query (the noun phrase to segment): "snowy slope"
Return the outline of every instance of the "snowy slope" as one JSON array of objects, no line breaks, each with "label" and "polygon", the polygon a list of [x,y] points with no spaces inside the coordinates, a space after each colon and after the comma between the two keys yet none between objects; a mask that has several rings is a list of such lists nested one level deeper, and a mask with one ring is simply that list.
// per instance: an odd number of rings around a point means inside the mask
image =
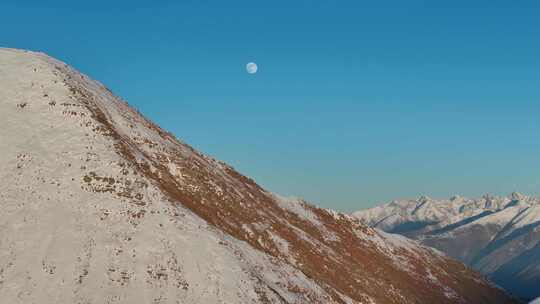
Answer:
[{"label": "snowy slope", "polygon": [[470,199],[455,197],[449,200],[435,200],[423,198],[416,200],[396,201],[370,209],[355,212],[354,216],[373,227],[377,227],[386,231],[403,234],[419,241],[423,244],[434,247],[468,264],[486,274],[497,283],[518,295],[527,298],[540,295],[540,233],[540,199],[514,193],[506,197],[494,197],[487,195],[479,199]]},{"label": "snowy slope", "polygon": [[540,298],[537,298],[537,299],[529,303],[532,304],[540,304]]},{"label": "snowy slope", "polygon": [[0,48],[0,223],[0,299],[6,303],[512,303],[512,299],[465,266],[410,240],[368,227],[353,217],[314,207],[303,200],[282,198],[268,192],[224,163],[203,155],[146,119],[100,84],[44,54]]}]

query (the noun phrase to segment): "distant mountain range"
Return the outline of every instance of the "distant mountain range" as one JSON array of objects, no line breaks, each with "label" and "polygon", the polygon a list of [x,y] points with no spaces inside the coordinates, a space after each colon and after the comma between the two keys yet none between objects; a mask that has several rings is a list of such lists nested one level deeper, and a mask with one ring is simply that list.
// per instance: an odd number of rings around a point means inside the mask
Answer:
[{"label": "distant mountain range", "polygon": [[435,200],[425,196],[415,200],[397,200],[383,205],[353,213],[354,216],[369,225],[391,233],[397,233],[418,240],[421,244],[433,247],[467,264],[485,274],[493,281],[521,298],[530,299],[540,296],[540,199],[515,193],[505,197],[496,197],[488,195],[478,199],[472,199],[456,196],[446,200]]}]

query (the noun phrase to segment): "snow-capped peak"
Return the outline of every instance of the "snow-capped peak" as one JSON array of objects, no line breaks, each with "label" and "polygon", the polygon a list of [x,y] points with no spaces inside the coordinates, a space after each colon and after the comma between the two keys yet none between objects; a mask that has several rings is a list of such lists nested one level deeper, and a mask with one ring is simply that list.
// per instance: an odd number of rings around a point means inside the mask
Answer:
[{"label": "snow-capped peak", "polygon": [[255,303],[405,303],[409,302],[466,303],[511,303],[510,297],[464,265],[416,243],[366,226],[353,217],[316,207],[302,200],[278,198],[227,164],[202,154],[145,118],[104,86],[61,62],[40,53],[0,48],[0,261],[0,298],[2,303]]},{"label": "snow-capped peak", "polygon": [[417,240],[425,245],[434,247],[468,264],[490,276],[498,283],[524,298],[540,295],[540,291],[533,287],[540,278],[540,199],[515,192],[505,197],[498,197],[487,194],[477,199],[454,196],[448,200],[431,201],[427,204],[425,199],[396,201],[369,209],[356,212],[352,214],[368,225],[390,232],[402,234]]}]

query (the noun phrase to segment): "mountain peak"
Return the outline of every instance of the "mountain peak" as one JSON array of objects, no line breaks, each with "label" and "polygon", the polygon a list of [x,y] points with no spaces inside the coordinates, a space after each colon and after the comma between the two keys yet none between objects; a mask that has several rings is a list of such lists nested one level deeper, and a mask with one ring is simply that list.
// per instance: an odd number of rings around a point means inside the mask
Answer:
[{"label": "mountain peak", "polygon": [[536,297],[540,295],[536,286],[540,276],[540,266],[538,257],[540,257],[540,198],[534,198],[515,192],[506,197],[495,197],[488,194],[479,199],[466,199],[453,197],[449,200],[437,201],[427,206],[423,203],[420,210],[418,204],[410,203],[405,204],[393,203],[355,212],[353,215],[369,225],[389,232],[402,234],[417,240],[426,246],[430,246],[466,263],[487,275],[497,283],[523,298]]},{"label": "mountain peak", "polygon": [[524,200],[528,197],[518,192],[513,192],[509,195],[510,199],[515,200],[522,201],[520,200]]},{"label": "mountain peak", "polygon": [[458,201],[463,199],[465,197],[463,197],[459,195],[454,195],[450,197],[450,201]]},{"label": "mountain peak", "polygon": [[409,240],[368,227],[353,217],[316,207],[301,200],[280,199],[228,165],[202,154],[147,119],[102,85],[61,62],[40,53],[8,49],[0,49],[0,180],[0,227],[0,279],[0,296],[5,302],[74,303],[149,303],[381,303],[426,302],[447,303],[513,303],[512,299],[462,264]]},{"label": "mountain peak", "polygon": [[433,200],[428,196],[426,195],[421,195],[418,200],[418,202],[423,203],[425,203],[428,202]]}]

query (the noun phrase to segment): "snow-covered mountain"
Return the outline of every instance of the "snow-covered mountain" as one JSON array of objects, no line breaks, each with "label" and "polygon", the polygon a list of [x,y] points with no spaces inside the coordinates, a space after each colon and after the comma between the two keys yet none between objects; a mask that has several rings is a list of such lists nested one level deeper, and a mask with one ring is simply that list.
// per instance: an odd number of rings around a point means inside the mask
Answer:
[{"label": "snow-covered mountain", "polygon": [[524,298],[532,298],[540,296],[540,199],[513,193],[507,197],[495,197],[487,195],[479,199],[469,199],[457,196],[447,200],[435,200],[425,197],[414,200],[395,201],[370,209],[355,212],[353,216],[372,226],[393,233],[399,233],[417,240],[423,244],[440,250],[462,261],[485,274],[499,285]]},{"label": "snow-covered mountain", "polygon": [[529,303],[532,304],[540,304],[540,298],[537,298],[537,299]]},{"label": "snow-covered mountain", "polygon": [[2,303],[372,303],[516,303],[508,295],[462,264],[406,238],[368,227],[353,217],[313,206],[301,200],[282,198],[268,192],[224,163],[203,155],[146,119],[100,84],[62,63],[43,54],[11,49],[0,49],[0,298]]}]

